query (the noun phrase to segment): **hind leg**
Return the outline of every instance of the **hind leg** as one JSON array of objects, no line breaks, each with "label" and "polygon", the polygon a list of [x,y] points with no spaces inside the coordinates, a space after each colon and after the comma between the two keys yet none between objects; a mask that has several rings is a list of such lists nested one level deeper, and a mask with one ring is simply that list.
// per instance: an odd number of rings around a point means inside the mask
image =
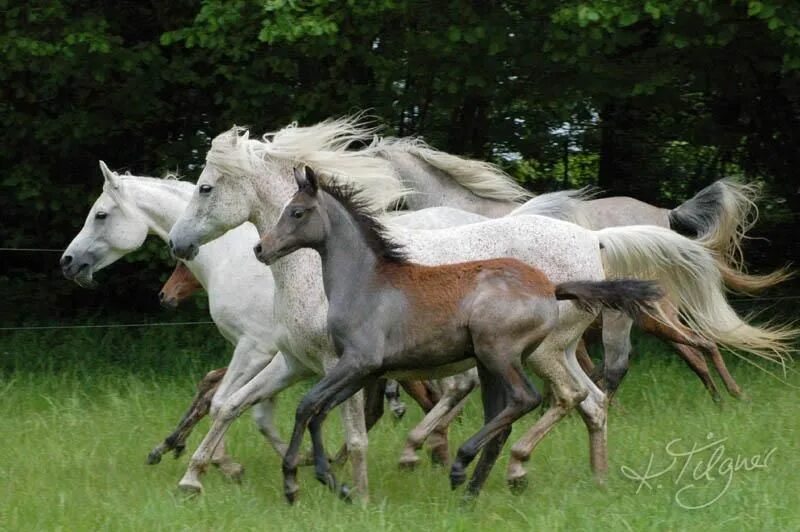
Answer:
[{"label": "hind leg", "polygon": [[673,342],[669,342],[678,354],[694,372],[701,381],[711,396],[714,402],[721,402],[721,397],[716,385],[711,377],[709,369],[707,364],[700,353],[695,349],[681,343]]},{"label": "hind leg", "polygon": [[584,400],[588,394],[587,387],[580,382],[567,367],[566,352],[569,346],[575,343],[585,328],[591,321],[591,315],[581,312],[582,320],[576,323],[572,319],[568,323],[569,312],[578,312],[569,307],[560,307],[562,317],[557,330],[553,331],[527,359],[528,366],[537,374],[550,382],[554,400],[550,407],[526,434],[512,446],[507,472],[507,482],[514,492],[527,486],[527,472],[522,464],[529,460],[534,449],[552,428],[573,408]]},{"label": "hind leg", "polygon": [[[447,428],[441,426],[445,417],[462,402],[478,383],[474,370],[465,373],[444,379],[445,391],[440,400],[426,415],[423,419],[408,435],[406,445],[401,454],[399,462],[400,467],[408,469],[416,466],[420,460],[416,452],[433,432],[438,429],[440,433]],[[431,451],[436,452],[436,447]]]},{"label": "hind leg", "polygon": [[[467,488],[467,497],[475,496],[479,493],[511,432],[512,428],[510,424],[498,433],[493,439],[489,441],[483,449]],[[501,395],[499,390],[493,395],[486,393],[482,394],[482,399],[484,410],[484,423],[489,423],[493,418],[501,413],[503,409],[511,400],[509,390],[505,389]],[[532,395],[536,397],[536,391],[526,378],[523,383],[528,386]],[[482,380],[490,378],[490,376],[483,376]]]},{"label": "hind leg", "polygon": [[172,450],[175,458],[179,457],[185,449],[187,439],[198,422],[208,414],[212,398],[217,389],[222,378],[228,368],[219,368],[206,374],[198,384],[196,393],[188,409],[173,432],[160,444],[149,453],[147,463],[151,465],[159,463],[163,454]]},{"label": "hind leg", "polygon": [[400,395],[400,388],[399,383],[395,380],[387,380],[385,391],[385,397],[389,404],[389,407],[392,413],[398,420],[403,418],[406,411],[406,406],[403,402]]},{"label": "hind leg", "polygon": [[604,308],[602,312],[603,318],[602,333],[604,352],[604,368],[603,375],[606,392],[611,396],[615,393],[628,370],[631,350],[630,334],[633,320],[621,312]]},{"label": "hind leg", "polygon": [[[455,488],[466,480],[466,469],[480,450],[486,451],[486,445],[493,441],[494,445],[486,455],[482,454],[481,460],[470,482],[469,495],[473,496],[477,494],[485,481],[510,431],[512,423],[540,404],[541,398],[518,365],[498,363],[498,358],[478,355],[484,404],[489,406],[489,412],[485,411],[485,419],[489,420],[482,428],[459,448],[450,473],[451,487]],[[493,416],[495,409],[501,409]]]},{"label": "hind leg", "polygon": [[599,389],[590,377],[579,364],[576,355],[575,343],[573,343],[565,350],[567,368],[575,379],[588,391],[586,398],[578,403],[577,407],[588,431],[590,448],[590,464],[596,479],[601,482],[605,482],[608,470],[607,431],[608,401],[605,393]]},{"label": "hind leg", "polygon": [[[709,374],[707,366],[701,356],[696,353],[695,349],[701,350],[712,362],[715,368],[722,379],[729,393],[735,397],[740,397],[742,393],[738,385],[729,372],[720,354],[716,344],[703,338],[687,327],[672,327],[645,315],[641,317],[641,328],[645,331],[671,343],[682,356],[684,352],[690,352],[694,357],[700,360],[706,372],[702,375],[695,370],[716,402],[720,399],[719,394]],[[677,315],[672,307],[663,306],[662,310],[674,323],[678,323]],[[691,362],[687,360],[691,368],[695,369]],[[710,387],[706,381],[711,381]]]}]

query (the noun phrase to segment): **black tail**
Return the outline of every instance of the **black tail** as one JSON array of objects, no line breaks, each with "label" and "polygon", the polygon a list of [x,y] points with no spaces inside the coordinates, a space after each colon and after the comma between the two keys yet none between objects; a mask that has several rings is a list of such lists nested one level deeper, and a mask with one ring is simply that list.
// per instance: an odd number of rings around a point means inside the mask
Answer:
[{"label": "black tail", "polygon": [[578,304],[590,311],[596,311],[598,306],[610,308],[621,311],[634,318],[641,313],[654,313],[652,303],[663,297],[663,292],[657,282],[626,279],[621,280],[565,282],[557,285],[555,289],[555,295],[557,300],[576,300]]},{"label": "black tail", "polygon": [[671,229],[687,237],[696,238],[705,233],[708,228],[714,224],[719,214],[719,207],[724,194],[724,189],[721,183],[715,182],[701,190],[694,196],[677,207],[669,211],[669,223]]}]

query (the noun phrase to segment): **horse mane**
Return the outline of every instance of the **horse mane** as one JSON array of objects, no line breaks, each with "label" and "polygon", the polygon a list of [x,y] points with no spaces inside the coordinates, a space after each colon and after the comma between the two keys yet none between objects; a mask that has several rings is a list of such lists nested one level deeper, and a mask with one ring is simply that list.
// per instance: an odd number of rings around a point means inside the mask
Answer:
[{"label": "horse mane", "polygon": [[356,188],[350,183],[340,183],[335,180],[330,180],[325,183],[320,183],[320,188],[328,194],[344,208],[353,219],[369,247],[380,257],[385,261],[400,264],[406,264],[409,260],[405,247],[392,239],[389,235],[388,229],[378,220],[377,215],[370,207],[370,200],[364,196],[362,191]]},{"label": "horse mane", "polygon": [[373,153],[354,149],[358,144],[370,142],[376,129],[364,127],[357,117],[327,120],[308,127],[300,127],[294,123],[277,131],[265,134],[261,139],[250,138],[249,129],[236,126],[214,138],[205,160],[227,175],[238,177],[245,175],[264,176],[275,172],[276,168],[291,175],[291,168],[301,163],[316,169],[323,182],[334,179],[341,183],[351,183],[360,189],[359,195],[371,210],[384,210],[398,203],[407,192],[392,167],[390,162],[383,158],[375,157]]},{"label": "horse mane", "polygon": [[374,138],[373,143],[366,149],[378,152],[390,157],[392,151],[408,153],[421,159],[435,168],[443,172],[454,181],[478,197],[499,201],[519,203],[533,197],[532,193],[528,191],[495,164],[466,158],[440,151],[431,147],[423,140],[417,137],[396,138],[392,137]]}]

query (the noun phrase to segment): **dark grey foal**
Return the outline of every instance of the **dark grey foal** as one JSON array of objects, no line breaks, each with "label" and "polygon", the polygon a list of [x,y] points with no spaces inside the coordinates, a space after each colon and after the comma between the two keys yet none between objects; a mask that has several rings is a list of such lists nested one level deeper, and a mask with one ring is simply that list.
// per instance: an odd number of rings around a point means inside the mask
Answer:
[{"label": "dark grey foal", "polygon": [[[575,299],[584,306],[604,304],[633,313],[662,296],[655,283],[639,281],[574,282],[553,285],[543,272],[515,259],[496,259],[427,267],[408,261],[401,246],[387,238],[383,226],[365,210],[354,190],[334,185],[320,187],[312,171],[294,171],[299,190],[285,207],[273,231],[265,235],[254,250],[260,261],[269,264],[300,248],[314,248],[321,256],[325,292],[329,302],[328,327],[340,361],[309,391],[298,406],[292,438],[283,463],[285,494],[290,503],[296,499],[298,454],[305,429],[309,427],[315,458],[316,478],[347,499],[350,490],[333,477],[323,445],[321,427],[327,412],[382,375],[400,378],[436,377],[460,372],[475,364],[480,375],[485,425],[459,449],[451,470],[451,485],[455,488],[466,480],[466,466],[483,450],[468,487],[469,495],[478,494],[511,430],[512,423],[538,405],[542,398],[522,370],[522,359],[532,353],[559,322],[558,299]],[[547,363],[565,364],[563,354]]]}]

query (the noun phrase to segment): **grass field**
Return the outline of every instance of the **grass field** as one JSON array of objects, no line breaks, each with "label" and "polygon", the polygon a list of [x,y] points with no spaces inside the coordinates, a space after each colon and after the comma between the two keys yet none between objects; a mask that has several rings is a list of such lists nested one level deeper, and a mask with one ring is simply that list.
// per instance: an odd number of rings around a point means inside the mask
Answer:
[{"label": "grass field", "polygon": [[[751,398],[744,403],[727,397],[721,407],[712,403],[695,377],[659,344],[638,340],[634,347],[638,353],[609,421],[610,477],[606,488],[596,487],[589,472],[587,439],[580,419],[575,414],[558,426],[536,451],[528,465],[531,483],[526,493],[512,496],[504,484],[505,453],[478,501],[468,507],[460,503],[460,492],[450,492],[446,471],[426,465],[413,472],[400,472],[395,465],[405,434],[421,414],[413,407],[400,423],[385,417],[370,435],[371,502],[365,506],[343,504],[327,493],[307,468],[301,471],[301,500],[292,508],[283,501],[279,462],[246,416],[230,430],[229,449],[247,468],[242,484],[231,484],[213,470],[206,475],[204,495],[187,499],[175,490],[188,458],[166,458],[159,466],[145,466],[146,453],[168,433],[190,399],[196,379],[207,370],[225,363],[228,350],[211,327],[177,327],[160,329],[95,330],[0,333],[2,441],[0,456],[0,529],[17,530],[210,530],[243,529],[282,530],[515,530],[561,529],[664,530],[800,530],[800,452],[800,425],[796,403],[797,389],[783,384],[745,364],[731,360],[731,370]],[[691,457],[677,458],[675,467],[643,486],[621,471],[644,473],[652,455],[651,474],[671,464],[664,446],[677,438],[672,451],[725,441]],[[451,443],[461,442],[477,427],[480,416],[478,396],[474,396],[462,419],[453,427]],[[295,405],[306,384],[289,391],[279,401],[281,429],[287,436]],[[338,416],[331,416],[326,432],[330,451],[342,442]],[[515,428],[512,441],[539,416],[534,412]],[[769,454],[765,467],[752,469],[752,456]],[[799,373],[789,372],[788,382],[800,387]],[[198,431],[190,439],[190,449],[200,440]],[[717,499],[702,509],[685,509]]]}]

